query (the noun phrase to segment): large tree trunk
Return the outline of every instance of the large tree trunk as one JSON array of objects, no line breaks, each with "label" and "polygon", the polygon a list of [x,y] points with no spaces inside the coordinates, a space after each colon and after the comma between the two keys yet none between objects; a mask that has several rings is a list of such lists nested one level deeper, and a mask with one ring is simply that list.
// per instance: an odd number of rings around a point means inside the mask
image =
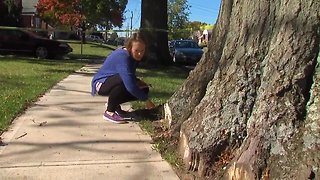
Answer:
[{"label": "large tree trunk", "polygon": [[161,64],[166,65],[170,64],[169,52],[168,47],[168,41],[167,8],[167,0],[142,0],[141,7],[141,30],[147,38],[147,50],[146,59],[147,63],[152,64]]},{"label": "large tree trunk", "polygon": [[169,122],[172,131],[180,133],[179,149],[188,170],[195,173],[200,177],[235,179],[295,179],[320,178],[320,132],[319,73],[316,67],[319,50],[320,30],[320,1],[316,0],[248,1],[222,0],[220,14],[207,52],[179,90],[173,95],[165,105],[165,117]]}]

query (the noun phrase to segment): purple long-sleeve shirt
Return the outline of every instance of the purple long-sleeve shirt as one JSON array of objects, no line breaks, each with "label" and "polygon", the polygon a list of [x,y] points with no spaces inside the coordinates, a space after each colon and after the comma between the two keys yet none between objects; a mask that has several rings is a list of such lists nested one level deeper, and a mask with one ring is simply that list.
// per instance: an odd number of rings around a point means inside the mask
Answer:
[{"label": "purple long-sleeve shirt", "polygon": [[108,77],[118,74],[119,74],[127,90],[134,96],[140,100],[146,100],[148,99],[148,95],[144,92],[137,86],[136,69],[137,64],[135,60],[130,56],[128,51],[124,49],[120,48],[115,50],[107,57],[102,66],[94,76],[91,83],[92,89],[91,93],[93,96],[97,93],[96,90],[96,84],[97,82],[104,83]]}]

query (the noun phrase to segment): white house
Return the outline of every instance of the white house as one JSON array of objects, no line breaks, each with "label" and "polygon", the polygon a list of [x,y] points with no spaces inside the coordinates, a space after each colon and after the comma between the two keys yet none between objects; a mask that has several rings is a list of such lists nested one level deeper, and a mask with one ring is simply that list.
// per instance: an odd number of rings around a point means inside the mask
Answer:
[{"label": "white house", "polygon": [[212,30],[208,30],[206,29],[201,32],[199,31],[197,32],[198,38],[198,43],[199,45],[204,43],[207,44],[210,39],[212,34]]}]

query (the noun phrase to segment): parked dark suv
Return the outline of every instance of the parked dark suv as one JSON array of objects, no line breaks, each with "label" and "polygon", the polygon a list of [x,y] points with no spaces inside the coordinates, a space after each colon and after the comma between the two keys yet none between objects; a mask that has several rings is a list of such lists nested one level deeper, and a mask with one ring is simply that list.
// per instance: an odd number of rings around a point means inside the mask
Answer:
[{"label": "parked dark suv", "polygon": [[39,58],[59,58],[70,52],[72,52],[72,48],[66,43],[60,42],[55,40],[51,40],[47,38],[39,36],[32,32],[25,30],[14,28],[8,28],[0,27],[0,53],[6,53],[10,52],[17,53],[26,53],[31,54]]}]

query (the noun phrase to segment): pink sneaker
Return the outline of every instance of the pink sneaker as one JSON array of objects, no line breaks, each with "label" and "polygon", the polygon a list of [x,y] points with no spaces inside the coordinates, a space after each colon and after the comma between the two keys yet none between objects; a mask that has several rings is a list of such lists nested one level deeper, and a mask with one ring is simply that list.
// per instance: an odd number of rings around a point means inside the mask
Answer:
[{"label": "pink sneaker", "polygon": [[114,123],[119,124],[127,123],[128,122],[124,121],[124,119],[116,113],[115,112],[112,116],[110,115],[106,112],[105,112],[103,116],[103,119],[110,121]]}]

